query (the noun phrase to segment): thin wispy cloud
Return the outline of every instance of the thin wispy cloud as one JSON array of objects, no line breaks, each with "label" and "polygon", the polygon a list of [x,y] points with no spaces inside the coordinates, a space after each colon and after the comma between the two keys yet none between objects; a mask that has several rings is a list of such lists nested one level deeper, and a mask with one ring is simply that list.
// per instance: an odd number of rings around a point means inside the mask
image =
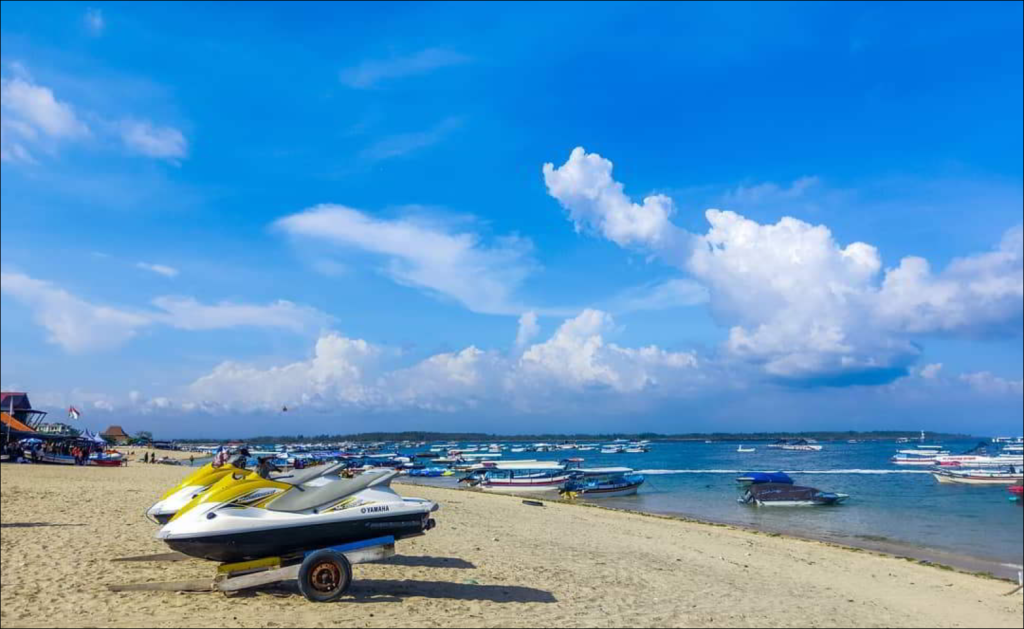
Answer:
[{"label": "thin wispy cloud", "polygon": [[360,152],[360,157],[365,160],[374,162],[406,156],[439,143],[461,126],[461,119],[454,117],[450,117],[431,128],[424,131],[397,134],[385,137],[370,145]]},{"label": "thin wispy cloud", "polygon": [[181,272],[177,269],[169,266],[158,264],[154,264],[143,262],[138,262],[136,265],[137,268],[168,278],[176,278]]},{"label": "thin wispy cloud", "polygon": [[173,127],[159,126],[144,120],[125,120],[120,123],[119,130],[123,143],[130,152],[148,157],[159,159],[178,160],[187,157],[187,141],[182,132]]},{"label": "thin wispy cloud", "polygon": [[334,318],[313,308],[282,300],[266,304],[237,303],[224,301],[214,304],[203,304],[190,297],[168,296],[156,298],[147,307],[133,308],[97,303],[78,296],[49,281],[37,279],[21,273],[3,271],[0,275],[0,289],[5,296],[26,306],[32,311],[34,321],[47,332],[49,342],[73,354],[117,348],[134,338],[145,329],[160,326],[186,331],[224,330],[242,327],[276,329],[296,333],[316,332],[330,324]]},{"label": "thin wispy cloud", "polygon": [[372,88],[387,80],[425,74],[446,67],[464,64],[471,61],[470,57],[451,50],[440,48],[429,48],[407,56],[397,56],[386,59],[378,59],[366,60],[355,66],[342,70],[339,77],[343,84],[355,89],[365,89]]},{"label": "thin wispy cloud", "polygon": [[514,296],[518,289],[535,268],[532,258],[532,242],[513,236],[497,237],[490,242],[478,233],[416,218],[384,219],[345,206],[324,204],[281,219],[274,225],[277,229],[304,242],[320,242],[336,246],[340,252],[363,252],[385,259],[384,272],[397,283],[418,288],[461,304],[473,312],[492,314],[519,314],[527,310]]},{"label": "thin wispy cloud", "polygon": [[101,36],[105,32],[106,23],[102,11],[96,8],[89,8],[86,12],[84,18],[85,27],[92,36],[97,37]]}]

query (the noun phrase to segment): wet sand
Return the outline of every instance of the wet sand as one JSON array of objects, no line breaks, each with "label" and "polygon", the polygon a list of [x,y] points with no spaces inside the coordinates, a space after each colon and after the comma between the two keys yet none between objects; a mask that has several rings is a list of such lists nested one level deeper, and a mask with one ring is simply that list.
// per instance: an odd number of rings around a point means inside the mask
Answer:
[{"label": "wet sand", "polygon": [[386,564],[355,566],[356,581],[348,597],[336,604],[314,605],[287,589],[228,598],[220,594],[110,593],[108,585],[210,578],[216,566],[196,561],[177,563],[111,563],[115,558],[166,552],[142,512],[188,471],[179,467],[135,464],[115,469],[3,465],[0,474],[0,616],[4,627],[83,626],[224,627],[383,627],[406,626],[455,627],[549,626],[582,627],[1023,627],[1022,596],[1005,597],[1012,588],[1008,583],[814,542],[686,521],[552,503],[532,508],[518,498],[402,485],[400,493],[439,501],[438,528],[424,537],[399,543],[400,557]]}]

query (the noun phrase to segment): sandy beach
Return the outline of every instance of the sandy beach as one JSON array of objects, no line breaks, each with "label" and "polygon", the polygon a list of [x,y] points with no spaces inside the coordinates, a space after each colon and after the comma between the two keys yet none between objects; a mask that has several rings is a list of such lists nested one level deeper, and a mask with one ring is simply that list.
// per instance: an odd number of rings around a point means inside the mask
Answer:
[{"label": "sandy beach", "polygon": [[402,485],[399,492],[440,502],[439,527],[425,537],[399,543],[399,557],[386,564],[357,566],[351,594],[338,604],[314,605],[289,590],[227,598],[220,594],[110,593],[111,584],[199,579],[212,576],[215,565],[196,561],[177,563],[111,563],[115,558],[166,552],[142,512],[187,471],[179,467],[134,465],[117,469],[3,465],[1,472],[0,615],[4,627],[83,626],[224,627],[564,626],[569,627],[1022,627],[1022,596],[1006,597],[1012,584],[819,543],[696,523],[560,504],[530,507],[517,498]]}]

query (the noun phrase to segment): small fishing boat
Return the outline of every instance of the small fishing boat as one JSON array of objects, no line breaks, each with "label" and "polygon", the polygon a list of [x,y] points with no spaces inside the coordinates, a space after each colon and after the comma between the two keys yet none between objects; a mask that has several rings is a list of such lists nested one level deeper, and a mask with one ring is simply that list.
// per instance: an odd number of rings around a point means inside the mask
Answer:
[{"label": "small fishing boat", "polygon": [[823,450],[823,446],[819,445],[812,441],[801,439],[782,445],[780,449],[785,451],[808,452],[818,452]]},{"label": "small fishing boat", "polygon": [[124,456],[120,452],[112,451],[107,451],[109,452],[98,453],[91,455],[87,465],[101,467],[121,467],[124,463]]},{"label": "small fishing boat", "polygon": [[1010,493],[1015,496],[1018,500],[1021,499],[1024,494],[1024,486],[1018,484],[1009,488]]},{"label": "small fishing boat", "polygon": [[804,452],[818,452],[823,450],[823,446],[819,445],[814,440],[800,439],[794,440],[778,440],[768,445],[768,448],[787,451]]},{"label": "small fishing boat", "polygon": [[791,477],[783,472],[770,473],[760,472],[751,472],[738,477],[737,481],[740,485],[747,486],[765,484],[793,485],[794,481]]},{"label": "small fishing boat", "polygon": [[557,491],[568,481],[573,477],[573,473],[566,470],[565,466],[559,463],[539,462],[511,462],[497,464],[484,471],[482,479],[479,483],[479,487],[486,491],[515,493],[520,492]]},{"label": "small fishing boat", "polygon": [[756,448],[747,448],[742,445],[740,445],[737,450],[737,453],[756,453]]},{"label": "small fishing boat", "polygon": [[590,468],[576,470],[573,478],[565,483],[560,490],[561,495],[571,498],[582,497],[587,499],[631,496],[636,494],[645,481],[645,477],[629,468]]},{"label": "small fishing boat", "polygon": [[839,505],[849,499],[848,495],[835,493],[823,492],[817,489],[786,484],[768,483],[751,485],[739,500],[740,503],[761,507],[803,507],[834,506]]},{"label": "small fishing boat", "polygon": [[1000,471],[983,469],[963,470],[942,470],[933,474],[936,480],[942,484],[983,485],[1013,485],[1024,481],[1024,473],[1014,468]]}]

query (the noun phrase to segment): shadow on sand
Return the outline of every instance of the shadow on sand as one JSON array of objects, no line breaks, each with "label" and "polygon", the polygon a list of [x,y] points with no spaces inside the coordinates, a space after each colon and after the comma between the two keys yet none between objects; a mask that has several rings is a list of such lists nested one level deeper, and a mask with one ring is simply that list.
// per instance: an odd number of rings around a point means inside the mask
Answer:
[{"label": "shadow on sand", "polygon": [[358,579],[354,582],[348,596],[341,600],[347,603],[373,603],[396,602],[406,598],[417,597],[436,599],[471,601],[485,601],[499,603],[539,603],[550,604],[557,603],[557,599],[549,592],[532,588],[512,586],[496,586],[439,582],[381,580]]},{"label": "shadow on sand", "polygon": [[381,562],[382,565],[392,565],[404,567],[413,567],[466,570],[476,569],[476,566],[470,562],[457,558],[435,557],[417,556],[419,557],[407,556],[396,556],[387,560]]},{"label": "shadow on sand", "polygon": [[70,527],[79,527],[86,526],[83,524],[66,524],[44,523],[5,523],[0,525],[0,529],[20,529],[43,528]]}]

